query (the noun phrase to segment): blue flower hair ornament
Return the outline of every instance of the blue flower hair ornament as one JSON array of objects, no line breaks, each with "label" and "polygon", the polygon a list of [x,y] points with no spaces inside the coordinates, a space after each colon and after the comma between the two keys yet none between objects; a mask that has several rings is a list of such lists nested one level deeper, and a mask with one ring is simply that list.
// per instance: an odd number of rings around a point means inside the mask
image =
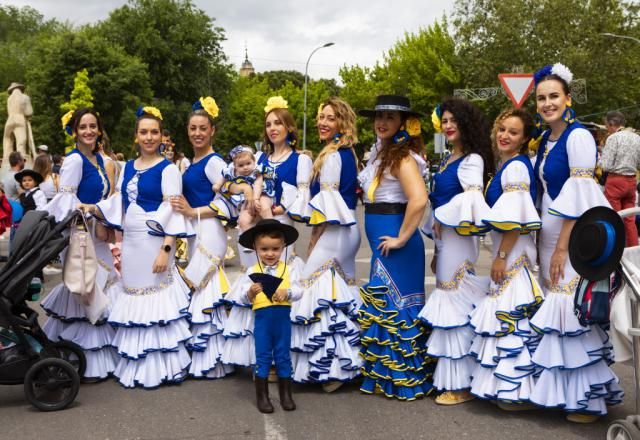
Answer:
[{"label": "blue flower hair ornament", "polygon": [[553,65],[547,65],[543,67],[534,73],[534,83],[536,86],[546,77],[550,75],[556,75],[562,79],[568,85],[573,81],[573,75],[569,68],[564,65],[560,63],[556,63]]},{"label": "blue flower hair ornament", "polygon": [[235,146],[229,153],[229,157],[230,156],[232,160],[236,158],[235,157],[244,152],[248,152],[252,154],[253,154],[253,150],[249,147],[242,145],[237,145],[239,146]]}]

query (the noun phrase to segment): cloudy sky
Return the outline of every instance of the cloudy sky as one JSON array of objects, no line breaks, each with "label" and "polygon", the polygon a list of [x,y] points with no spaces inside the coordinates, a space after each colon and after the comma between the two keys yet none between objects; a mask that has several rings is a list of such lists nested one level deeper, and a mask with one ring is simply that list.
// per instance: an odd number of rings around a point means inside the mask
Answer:
[{"label": "cloudy sky", "polygon": [[[323,49],[314,54],[309,66],[309,75],[313,78],[338,78],[338,71],[341,66],[355,64],[371,66],[407,32],[413,32],[452,12],[454,0],[425,1],[421,0],[327,0],[320,1],[297,0],[194,0],[197,6],[216,19],[216,24],[225,29],[227,39],[224,43],[224,49],[231,62],[239,67],[244,59],[245,42],[248,48],[249,57],[257,71],[278,70],[297,70],[303,72],[307,58],[313,49],[327,42],[335,42],[334,46]],[[99,21],[107,17],[110,10],[122,6],[127,0],[0,0],[1,5],[30,6],[40,11],[45,17],[68,21],[77,25]]]}]

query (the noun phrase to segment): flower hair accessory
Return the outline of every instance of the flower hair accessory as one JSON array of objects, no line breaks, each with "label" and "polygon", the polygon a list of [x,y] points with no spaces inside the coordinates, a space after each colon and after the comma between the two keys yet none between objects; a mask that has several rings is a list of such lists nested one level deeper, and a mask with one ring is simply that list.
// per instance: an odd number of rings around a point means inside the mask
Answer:
[{"label": "flower hair accessory", "polygon": [[71,123],[70,125],[74,112],[74,110],[70,110],[62,116],[61,121],[63,130],[70,136],[72,136],[72,130]]},{"label": "flower hair accessory", "polygon": [[146,114],[146,115],[150,115],[161,120],[163,120],[162,115],[159,109],[155,107],[149,106],[140,106],[137,111],[136,113],[136,117],[139,118]]},{"label": "flower hair accessory", "polygon": [[421,133],[421,124],[418,118],[413,117],[409,117],[405,122],[406,131],[408,132],[409,136],[414,137],[419,136]]},{"label": "flower hair accessory", "polygon": [[239,146],[236,146],[231,150],[229,154],[232,160],[237,156],[242,153],[247,152],[253,154],[253,150],[250,147],[242,145],[237,145]]},{"label": "flower hair accessory", "polygon": [[202,97],[191,106],[194,111],[199,110],[203,110],[207,112],[213,119],[217,118],[219,114],[219,109],[216,102],[214,98],[208,96],[204,98]]},{"label": "flower hair accessory", "polygon": [[442,131],[441,123],[442,115],[442,110],[440,104],[438,104],[434,109],[431,116],[431,120],[435,131],[437,132],[435,133],[441,133]]},{"label": "flower hair accessory", "polygon": [[534,82],[536,86],[546,77],[550,75],[556,75],[562,79],[568,85],[572,82],[573,78],[573,74],[568,67],[560,63],[557,63],[553,65],[547,65],[543,67],[534,73]]},{"label": "flower hair accessory", "polygon": [[267,102],[267,104],[264,108],[265,114],[270,112],[275,109],[288,109],[288,104],[286,100],[281,96],[273,96],[275,97],[270,97]]}]

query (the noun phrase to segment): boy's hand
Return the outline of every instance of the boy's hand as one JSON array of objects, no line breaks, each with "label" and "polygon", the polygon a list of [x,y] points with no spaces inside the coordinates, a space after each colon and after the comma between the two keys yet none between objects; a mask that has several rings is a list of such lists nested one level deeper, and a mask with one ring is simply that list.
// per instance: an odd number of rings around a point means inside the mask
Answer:
[{"label": "boy's hand", "polygon": [[263,289],[262,285],[259,283],[253,283],[250,287],[247,296],[251,303],[252,302],[253,302],[255,298]]},{"label": "boy's hand", "polygon": [[276,302],[283,302],[287,300],[288,298],[288,290],[286,289],[277,289],[273,296],[273,301]]}]

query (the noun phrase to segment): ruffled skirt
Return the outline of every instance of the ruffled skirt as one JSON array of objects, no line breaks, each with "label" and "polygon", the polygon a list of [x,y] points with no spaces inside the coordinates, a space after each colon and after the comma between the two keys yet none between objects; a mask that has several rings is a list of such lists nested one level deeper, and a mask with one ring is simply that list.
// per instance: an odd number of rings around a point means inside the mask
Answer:
[{"label": "ruffled skirt", "polygon": [[475,335],[470,325],[469,315],[477,304],[485,298],[488,285],[488,280],[484,277],[478,277],[472,271],[472,264],[466,261],[456,273],[453,281],[439,284],[428,298],[424,308],[419,312],[419,317],[424,323],[432,328],[430,337],[426,343],[427,348],[426,355],[438,359],[433,378],[433,384],[436,389],[454,391],[469,389],[475,363],[470,350]]},{"label": "ruffled skirt", "polygon": [[471,393],[483,399],[500,400],[511,402],[528,401],[535,382],[534,377],[535,367],[532,361],[532,356],[539,338],[529,325],[529,319],[542,302],[542,291],[529,269],[530,263],[526,256],[521,256],[508,268],[506,280],[497,285],[492,284],[489,296],[482,300],[471,314],[470,325],[474,328],[475,336],[470,352],[477,360],[471,384]]},{"label": "ruffled skirt", "polygon": [[546,290],[545,302],[531,320],[532,327],[543,335],[531,360],[541,370],[539,377],[531,393],[530,402],[549,408],[561,408],[566,411],[604,415],[608,412],[606,406],[620,403],[624,395],[617,377],[609,367],[613,360],[612,347],[605,329],[598,325],[584,327],[580,325],[573,311],[573,297],[576,286],[567,286],[564,292]]},{"label": "ruffled skirt", "polygon": [[[112,344],[115,331],[106,321],[110,308],[104,311],[103,318],[94,325],[89,320],[79,297],[71,293],[61,282],[46,296],[41,305],[49,317],[45,323],[43,329],[48,338],[53,341],[64,340],[72,342],[78,345],[83,349],[87,362],[84,378],[93,380],[106,378],[114,372],[118,361],[117,353]],[[108,295],[112,306],[115,301],[114,293],[108,288],[117,278],[117,274],[107,263],[108,259],[98,265],[97,283]],[[106,243],[94,240],[98,258],[110,258],[111,254]]]},{"label": "ruffled skirt", "polygon": [[121,282],[112,287],[118,298],[109,317],[109,323],[118,329],[112,343],[117,348],[120,359],[114,373],[124,387],[129,388],[140,386],[144,388],[154,388],[166,382],[179,382],[184,379],[191,360],[184,344],[193,337],[189,331],[188,316],[189,299],[188,290],[176,273],[170,273],[165,283],[145,289],[127,289]]},{"label": "ruffled skirt", "polygon": [[348,381],[359,375],[361,360],[359,356],[360,329],[357,323],[357,311],[361,304],[358,288],[345,282],[346,277],[336,260],[330,260],[327,264],[317,270],[317,274],[306,280],[307,286],[301,299],[293,303],[291,314],[293,324],[291,345],[293,366],[293,380],[299,382]]},{"label": "ruffled skirt", "polygon": [[429,394],[432,388],[430,380],[433,360],[426,356],[425,344],[427,335],[418,318],[418,314],[424,303],[424,245],[417,231],[403,248],[391,251],[387,257],[382,256],[377,249],[381,236],[398,236],[404,215],[365,214],[365,228],[373,254],[370,281],[360,289],[363,303],[358,312],[361,329],[361,355],[364,360],[362,371],[364,380],[360,390],[365,393],[379,393],[401,400],[412,400]]}]

